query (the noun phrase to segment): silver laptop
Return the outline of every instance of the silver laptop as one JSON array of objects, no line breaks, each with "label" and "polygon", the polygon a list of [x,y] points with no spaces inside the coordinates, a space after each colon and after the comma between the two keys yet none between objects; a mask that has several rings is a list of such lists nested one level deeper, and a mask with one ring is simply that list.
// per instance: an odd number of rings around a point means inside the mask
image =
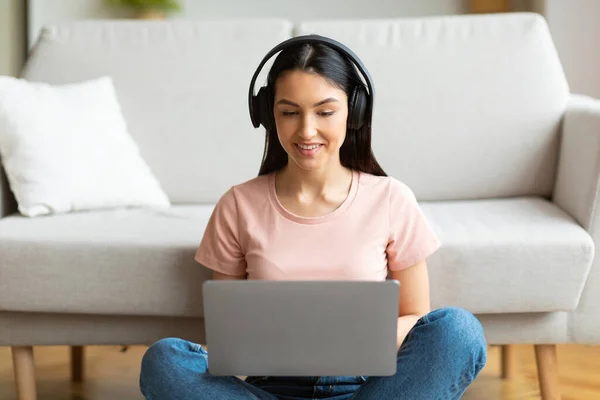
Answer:
[{"label": "silver laptop", "polygon": [[396,337],[399,306],[399,281],[387,280],[382,282],[362,281],[317,281],[211,280],[203,283],[203,300],[209,372],[215,375],[271,376],[390,376],[396,373]]}]

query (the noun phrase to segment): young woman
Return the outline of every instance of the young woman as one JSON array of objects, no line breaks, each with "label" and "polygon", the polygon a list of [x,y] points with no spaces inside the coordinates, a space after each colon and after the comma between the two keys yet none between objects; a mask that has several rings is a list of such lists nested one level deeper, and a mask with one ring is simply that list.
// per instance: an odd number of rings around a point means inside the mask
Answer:
[{"label": "young woman", "polygon": [[376,160],[371,149],[372,83],[365,86],[354,66],[363,67],[355,55],[343,45],[330,39],[311,35],[305,40],[296,38],[277,47],[282,49],[269,72],[267,84],[250,104],[253,123],[264,125],[267,131],[265,153],[258,177],[230,188],[216,205],[195,258],[198,262],[214,271],[214,279],[279,279],[384,280],[388,276],[401,282],[397,337],[397,374],[385,377],[341,376],[302,377],[251,377],[245,378],[214,376],[207,372],[208,354],[200,345],[174,338],[163,339],[152,345],[143,358],[140,379],[140,389],[147,400],[236,399],[435,399],[459,399],[486,363],[486,343],[481,325],[471,313],[459,308],[430,309],[429,286],[426,258],[438,249],[440,243],[421,210],[410,188],[398,180],[387,176]]}]

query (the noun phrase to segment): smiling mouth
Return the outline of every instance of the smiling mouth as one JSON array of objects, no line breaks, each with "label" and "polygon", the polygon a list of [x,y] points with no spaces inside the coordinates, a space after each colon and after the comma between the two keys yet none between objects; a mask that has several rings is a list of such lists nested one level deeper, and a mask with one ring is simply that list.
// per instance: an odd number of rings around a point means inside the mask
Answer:
[{"label": "smiling mouth", "polygon": [[312,144],[308,145],[295,143],[297,144],[295,145],[301,149],[306,150],[311,150],[319,147],[323,145],[321,144]]},{"label": "smiling mouth", "polygon": [[318,153],[319,151],[323,146],[323,144],[313,144],[307,145],[295,143],[295,146],[299,153],[303,156],[307,157],[311,157]]}]

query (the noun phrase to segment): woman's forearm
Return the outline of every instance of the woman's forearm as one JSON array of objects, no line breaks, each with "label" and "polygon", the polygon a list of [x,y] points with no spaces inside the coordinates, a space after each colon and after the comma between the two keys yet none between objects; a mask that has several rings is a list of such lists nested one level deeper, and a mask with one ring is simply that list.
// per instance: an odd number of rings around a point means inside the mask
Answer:
[{"label": "woman's forearm", "polygon": [[409,332],[419,319],[421,317],[417,315],[406,315],[398,318],[397,327],[397,343],[396,350],[398,351],[405,338]]}]

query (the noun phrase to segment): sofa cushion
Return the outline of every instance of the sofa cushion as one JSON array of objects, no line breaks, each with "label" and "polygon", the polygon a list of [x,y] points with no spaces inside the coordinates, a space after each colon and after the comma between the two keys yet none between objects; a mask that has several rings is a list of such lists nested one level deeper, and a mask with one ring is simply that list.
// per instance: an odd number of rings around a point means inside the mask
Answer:
[{"label": "sofa cushion", "polygon": [[374,153],[387,173],[407,183],[420,201],[429,201],[527,196],[550,196],[555,180],[560,122],[567,103],[569,88],[547,26],[541,15],[526,13],[432,17],[426,18],[304,21],[295,29],[295,34],[319,33],[340,40],[355,51],[370,71],[375,85],[373,128],[373,143]]},{"label": "sofa cushion", "polygon": [[0,76],[0,159],[19,205],[18,209],[22,214],[30,217],[84,210],[131,207],[149,207],[165,209],[170,206],[169,200],[143,158],[139,155],[139,150],[129,133],[110,77],[100,77],[87,81],[61,85],[53,85]]},{"label": "sofa cushion", "polygon": [[[253,177],[258,173],[264,147],[264,130],[253,129],[248,110],[248,89],[253,73],[265,54],[275,45],[291,36],[292,25],[288,20],[272,19],[202,20],[204,21],[176,20],[166,21],[103,20],[69,21],[44,28],[24,68],[23,76],[29,80],[58,84],[84,80],[106,75],[112,77],[128,128],[141,153],[172,202],[182,204],[214,203],[232,185]],[[257,86],[264,84],[264,75],[260,75]]]},{"label": "sofa cushion", "polygon": [[[32,219],[14,215],[0,220],[0,310],[129,315],[202,316],[201,284],[213,273],[192,260],[212,210],[212,206],[177,206],[167,212],[144,210],[122,210],[71,214]],[[524,198],[471,202],[423,203],[422,207],[442,241],[442,248],[431,257],[429,263],[433,307],[456,305],[480,313],[492,313],[571,310],[575,308],[593,258],[594,248],[590,236],[553,204],[538,198]]]},{"label": "sofa cushion", "polygon": [[167,211],[144,209],[93,211],[43,217],[32,219],[15,215],[0,219],[0,310],[106,314],[157,315],[202,315],[201,283],[213,273],[196,263],[193,258],[213,208],[212,206],[176,206]]},{"label": "sofa cushion", "polygon": [[454,305],[464,307],[476,313],[494,313],[560,311],[576,309],[594,257],[594,244],[590,235],[569,216],[554,204],[544,199],[532,197],[527,198],[426,203],[422,203],[422,207],[443,244],[443,248],[433,255],[429,260],[432,306],[437,307]]}]

